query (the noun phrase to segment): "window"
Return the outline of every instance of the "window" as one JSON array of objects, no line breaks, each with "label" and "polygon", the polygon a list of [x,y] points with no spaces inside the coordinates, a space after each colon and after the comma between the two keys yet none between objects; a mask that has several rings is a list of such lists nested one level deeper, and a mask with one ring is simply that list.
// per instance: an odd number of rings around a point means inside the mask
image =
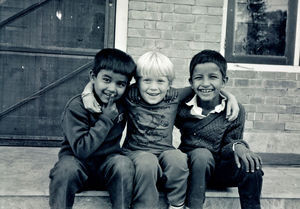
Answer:
[{"label": "window", "polygon": [[228,0],[226,37],[225,48],[225,56],[228,62],[239,63],[269,64],[292,65],[294,61],[297,14],[297,0]]}]

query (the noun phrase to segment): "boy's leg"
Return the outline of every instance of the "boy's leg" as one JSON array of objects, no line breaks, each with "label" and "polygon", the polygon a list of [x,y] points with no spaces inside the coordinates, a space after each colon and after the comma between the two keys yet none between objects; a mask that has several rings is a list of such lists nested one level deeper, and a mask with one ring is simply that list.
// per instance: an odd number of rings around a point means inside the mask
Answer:
[{"label": "boy's leg", "polygon": [[159,157],[159,162],[163,172],[162,180],[164,189],[167,193],[166,193],[168,201],[171,206],[183,206],[185,202],[186,193],[187,185],[187,180],[189,175],[189,171],[187,163],[187,155],[179,150],[170,150],[162,152]]},{"label": "boy's leg", "polygon": [[50,179],[49,191],[50,195],[49,202],[51,209],[71,209],[73,205],[74,201],[75,193],[81,189],[84,183],[88,179],[86,167],[74,156],[63,156],[55,165],[53,169],[51,170],[49,175]]},{"label": "boy's leg", "polygon": [[161,168],[160,168],[157,157],[153,154],[148,152],[140,151],[131,151],[126,153],[133,162],[135,167],[134,187],[132,209],[158,209],[159,194],[156,186],[157,180],[162,174]]},{"label": "boy's leg", "polygon": [[260,198],[262,186],[262,182],[263,170],[257,170],[252,173],[250,172],[246,172],[244,165],[242,164],[241,168],[237,167],[233,156],[231,159],[225,160],[221,160],[220,163],[217,163],[213,177],[210,184],[218,186],[229,187],[237,186],[239,191],[241,206],[242,209],[260,209]]},{"label": "boy's leg", "polygon": [[[107,189],[110,195],[112,205],[112,209],[129,209],[131,204],[132,196],[132,192],[134,172],[134,166],[132,161],[126,156],[118,154],[114,154],[107,157],[106,159],[100,167],[98,174],[99,178],[103,177]],[[101,182],[101,179],[98,180]]]},{"label": "boy's leg", "polygon": [[186,206],[190,208],[191,209],[202,209],[204,204],[206,187],[207,183],[209,180],[213,172],[215,166],[215,162],[212,154],[208,149],[202,148],[197,148],[187,153],[188,155],[188,163],[190,171],[190,175],[188,181],[188,185],[186,201]]}]

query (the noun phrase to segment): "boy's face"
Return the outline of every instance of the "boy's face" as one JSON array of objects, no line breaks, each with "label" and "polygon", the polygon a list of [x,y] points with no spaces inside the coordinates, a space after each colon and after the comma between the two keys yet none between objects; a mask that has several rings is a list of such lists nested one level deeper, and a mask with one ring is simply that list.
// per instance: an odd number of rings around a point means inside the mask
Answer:
[{"label": "boy's face", "polygon": [[152,104],[156,104],[162,101],[164,98],[170,86],[169,79],[165,76],[155,77],[157,76],[143,76],[138,79],[138,88],[141,96],[147,103]]},{"label": "boy's face", "polygon": [[226,83],[228,78],[223,78],[221,72],[219,68],[215,63],[209,62],[210,63],[197,64],[194,69],[192,77],[190,80],[190,83],[192,88],[200,99],[202,100],[200,101],[212,101],[219,98],[220,90],[224,87]]},{"label": "boy's face", "polygon": [[108,103],[109,98],[112,97],[114,102],[121,98],[123,95],[126,89],[128,81],[128,79],[125,75],[118,73],[116,73],[110,70],[101,69],[97,76],[96,76],[91,72],[90,76],[90,80],[93,82],[95,91],[100,100],[104,103]]}]

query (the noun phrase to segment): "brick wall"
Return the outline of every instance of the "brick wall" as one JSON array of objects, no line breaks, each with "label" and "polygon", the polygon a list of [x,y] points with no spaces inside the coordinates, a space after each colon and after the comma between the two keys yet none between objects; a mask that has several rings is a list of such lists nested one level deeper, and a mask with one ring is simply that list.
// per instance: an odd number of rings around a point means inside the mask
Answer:
[{"label": "brick wall", "polygon": [[[180,87],[188,85],[188,65],[192,56],[203,49],[207,49],[220,50],[223,12],[223,0],[129,0],[129,10],[127,50],[135,59],[147,51],[152,50],[160,51],[169,57],[175,65],[176,75],[177,78],[174,83],[174,87]],[[230,78],[226,88],[235,95],[241,103],[245,106],[247,113],[247,117],[245,133],[245,138],[250,144],[253,150],[261,152],[290,153],[300,153],[300,73],[292,72],[278,72],[267,69],[269,71],[239,70],[235,70],[229,69],[228,74]]]}]

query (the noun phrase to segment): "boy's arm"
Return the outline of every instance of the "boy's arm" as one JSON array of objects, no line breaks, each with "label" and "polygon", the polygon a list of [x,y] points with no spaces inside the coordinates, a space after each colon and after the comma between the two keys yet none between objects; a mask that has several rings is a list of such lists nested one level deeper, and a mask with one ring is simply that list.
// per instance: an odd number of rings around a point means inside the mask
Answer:
[{"label": "boy's arm", "polygon": [[232,156],[231,153],[233,153],[238,168],[242,167],[240,166],[240,160],[242,160],[246,168],[246,171],[249,172],[249,171],[254,172],[254,169],[259,169],[261,165],[261,161],[260,157],[251,151],[250,152],[249,146],[246,141],[242,140],[243,136],[244,127],[245,119],[245,111],[242,105],[239,108],[240,110],[239,114],[236,120],[232,122],[230,126],[227,129],[224,135],[223,140],[223,146],[221,151],[221,155],[226,158],[228,156]]},{"label": "boy's arm", "polygon": [[101,108],[99,104],[95,98],[93,92],[93,86],[92,82],[90,82],[85,86],[84,90],[81,95],[85,109],[86,109],[91,112],[98,113],[100,113],[101,112]]},{"label": "boy's arm", "polygon": [[63,131],[65,136],[69,142],[72,149],[75,155],[76,156],[81,159],[85,159],[93,155],[102,144],[107,137],[109,132],[113,126],[113,117],[115,116],[105,113],[101,113],[97,122],[92,126],[90,126],[88,116],[88,112],[84,109],[82,105],[69,105],[65,110],[63,115],[62,124]]},{"label": "boy's arm", "polygon": [[221,90],[221,93],[226,96],[228,100],[227,104],[226,113],[226,117],[228,120],[229,121],[233,121],[238,117],[239,111],[239,106],[237,101],[234,95],[227,91],[223,90]]}]

